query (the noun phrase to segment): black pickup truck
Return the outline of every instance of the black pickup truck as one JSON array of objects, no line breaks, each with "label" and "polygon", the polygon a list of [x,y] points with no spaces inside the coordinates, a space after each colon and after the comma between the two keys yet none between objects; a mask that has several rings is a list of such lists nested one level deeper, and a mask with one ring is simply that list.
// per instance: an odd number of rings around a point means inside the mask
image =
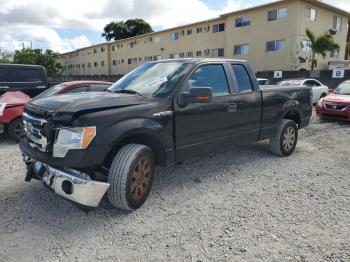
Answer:
[{"label": "black pickup truck", "polygon": [[270,87],[260,90],[256,79],[247,62],[243,61],[222,59],[180,59],[153,62],[142,65],[122,78],[103,93],[84,93],[64,95],[35,100],[27,104],[23,115],[25,132],[21,139],[20,146],[27,167],[26,182],[34,178],[40,180],[57,194],[80,205],[87,207],[96,207],[106,192],[112,205],[120,209],[131,210],[139,208],[145,201],[150,191],[156,165],[167,166],[182,162],[191,158],[230,149],[238,145],[268,140],[270,149],[275,155],[288,156],[294,151],[298,137],[298,130],[308,125],[312,110],[312,90],[307,88],[293,87]]}]

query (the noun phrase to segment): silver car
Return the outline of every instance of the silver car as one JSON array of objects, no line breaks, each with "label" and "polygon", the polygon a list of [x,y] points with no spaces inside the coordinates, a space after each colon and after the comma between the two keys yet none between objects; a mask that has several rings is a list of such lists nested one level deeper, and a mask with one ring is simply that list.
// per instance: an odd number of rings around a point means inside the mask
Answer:
[{"label": "silver car", "polygon": [[315,79],[287,79],[277,83],[277,85],[286,86],[304,86],[311,87],[313,92],[313,102],[316,103],[320,100],[319,99],[324,97],[329,94],[329,87],[323,84],[319,81]]}]

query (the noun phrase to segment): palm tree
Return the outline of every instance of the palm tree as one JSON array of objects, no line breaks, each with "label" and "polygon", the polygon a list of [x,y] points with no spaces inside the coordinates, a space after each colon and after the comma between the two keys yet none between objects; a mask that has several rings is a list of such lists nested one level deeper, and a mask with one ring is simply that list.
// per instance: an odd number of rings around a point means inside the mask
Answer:
[{"label": "palm tree", "polygon": [[339,48],[338,44],[334,42],[334,39],[332,35],[328,33],[326,33],[318,37],[312,32],[308,29],[306,29],[306,34],[308,37],[310,41],[310,47],[312,51],[312,57],[311,70],[314,70],[314,67],[317,62],[314,57],[318,54],[325,58],[327,52],[331,52]]}]

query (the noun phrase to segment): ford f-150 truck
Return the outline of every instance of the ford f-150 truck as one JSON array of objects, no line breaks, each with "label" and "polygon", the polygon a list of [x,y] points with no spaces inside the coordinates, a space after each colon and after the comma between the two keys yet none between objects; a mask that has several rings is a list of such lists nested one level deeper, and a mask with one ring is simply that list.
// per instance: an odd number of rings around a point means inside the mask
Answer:
[{"label": "ford f-150 truck", "polygon": [[279,156],[288,156],[295,150],[298,137],[298,130],[308,125],[312,110],[312,92],[310,88],[292,87],[270,87],[260,90],[256,79],[248,63],[244,61],[221,59],[176,59],[146,63],[126,75],[109,88],[107,92],[97,93],[92,92],[64,95],[34,100],[26,104],[23,115],[25,132],[20,140],[20,147],[28,170],[25,180],[29,181],[33,178],[40,180],[57,194],[84,207],[96,207],[106,191],[111,204],[117,208],[128,210],[135,210],[143,204],[150,192],[154,176],[155,165],[166,166],[176,164],[192,158],[230,149],[238,145],[268,140],[270,151]]}]

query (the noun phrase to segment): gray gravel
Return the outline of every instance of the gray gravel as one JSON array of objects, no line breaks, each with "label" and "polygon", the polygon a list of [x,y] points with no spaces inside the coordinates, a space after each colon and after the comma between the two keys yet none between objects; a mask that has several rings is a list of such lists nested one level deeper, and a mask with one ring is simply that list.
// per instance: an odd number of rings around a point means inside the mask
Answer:
[{"label": "gray gravel", "polygon": [[197,159],[176,167],[159,169],[151,195],[145,205],[138,211],[131,213],[122,213],[112,208],[105,198],[98,208],[87,214],[46,189],[40,182],[24,183],[25,169],[17,146],[5,137],[0,137],[0,261],[200,261],[350,261],[350,125],[333,122],[321,122],[314,118],[311,125],[300,133],[300,139],[295,153],[287,158],[279,158],[268,153],[266,142],[201,159]]}]

